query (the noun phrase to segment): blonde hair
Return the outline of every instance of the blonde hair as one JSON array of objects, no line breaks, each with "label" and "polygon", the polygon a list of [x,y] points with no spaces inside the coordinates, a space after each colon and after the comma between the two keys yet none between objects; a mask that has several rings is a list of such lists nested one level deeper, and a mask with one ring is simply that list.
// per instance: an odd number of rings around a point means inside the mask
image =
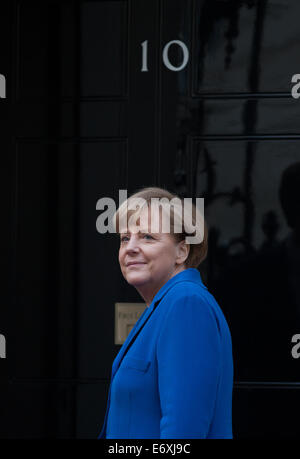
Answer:
[{"label": "blonde hair", "polygon": [[[129,218],[133,213],[137,219],[146,205],[147,205],[149,209],[152,199],[158,199],[167,198],[168,201],[172,201],[170,210],[171,214],[170,225],[170,232],[177,243],[183,240],[188,236],[192,236],[196,233],[198,229],[202,236],[201,238],[201,242],[189,244],[189,253],[185,263],[186,268],[197,268],[206,257],[208,248],[208,233],[207,226],[203,217],[201,219],[201,228],[197,228],[197,226],[195,231],[195,225],[199,224],[199,220],[196,218],[198,210],[192,202],[188,208],[188,212],[183,215],[190,218],[186,219],[192,222],[193,228],[186,229],[186,223],[180,232],[175,231],[175,228],[179,221],[183,221],[182,212],[183,204],[184,200],[176,195],[164,189],[156,187],[148,187],[140,190],[132,195],[120,205],[113,218],[114,225],[117,232],[120,232],[120,221],[124,221],[125,218],[127,223]],[[139,208],[134,210],[128,210],[129,205],[132,201],[137,202],[141,201],[141,205],[138,204]]]}]

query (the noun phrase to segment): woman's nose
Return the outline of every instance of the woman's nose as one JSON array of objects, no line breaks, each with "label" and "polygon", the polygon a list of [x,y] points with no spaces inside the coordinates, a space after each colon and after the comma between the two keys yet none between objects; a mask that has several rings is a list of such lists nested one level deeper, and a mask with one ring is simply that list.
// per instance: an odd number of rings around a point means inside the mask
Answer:
[{"label": "woman's nose", "polygon": [[126,247],[127,251],[138,251],[139,249],[138,239],[135,234],[132,234],[130,237],[129,241],[127,242]]}]

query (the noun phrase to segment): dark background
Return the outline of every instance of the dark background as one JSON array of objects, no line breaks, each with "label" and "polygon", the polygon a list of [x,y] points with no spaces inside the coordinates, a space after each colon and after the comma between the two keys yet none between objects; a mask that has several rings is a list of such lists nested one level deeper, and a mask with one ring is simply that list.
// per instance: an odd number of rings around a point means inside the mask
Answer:
[{"label": "dark background", "polygon": [[[300,332],[299,260],[299,220],[300,102],[291,97],[291,75],[300,72],[300,2],[285,0],[236,1],[230,0],[40,1],[1,1],[0,30],[0,73],[6,76],[7,98],[0,100],[1,284],[0,333],[6,336],[8,358],[0,360],[0,438],[95,438],[102,428],[112,362],[120,347],[114,344],[114,302],[140,302],[141,298],[121,277],[117,261],[118,241],[115,235],[100,235],[96,230],[96,201],[105,196],[118,200],[118,189],[127,189],[129,194],[142,186],[163,186],[183,196],[204,197],[206,217],[209,227],[209,256],[200,269],[203,279],[222,307],[232,332],[235,373],[233,405],[234,437],[297,437],[300,405],[300,360],[293,359],[291,337]],[[163,47],[172,40],[183,41],[189,50],[189,61],[185,68],[178,72],[167,69],[162,60]],[[183,56],[179,46],[171,45],[168,57],[173,66],[180,66]],[[142,46],[148,39],[148,72],[142,72]],[[283,172],[292,164],[292,168],[282,183]]]}]

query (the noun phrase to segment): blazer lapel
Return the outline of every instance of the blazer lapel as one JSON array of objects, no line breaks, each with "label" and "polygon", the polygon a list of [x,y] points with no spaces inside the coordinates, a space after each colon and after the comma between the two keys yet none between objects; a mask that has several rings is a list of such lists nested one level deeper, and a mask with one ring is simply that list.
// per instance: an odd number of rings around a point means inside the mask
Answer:
[{"label": "blazer lapel", "polygon": [[157,305],[170,289],[176,284],[185,280],[200,283],[202,287],[206,289],[206,286],[202,283],[200,274],[198,270],[194,268],[189,268],[170,279],[159,291],[154,297],[152,302],[145,310],[141,316],[138,320],[125,341],[116,357],[112,365],[112,371],[111,378],[113,378],[121,362],[123,357],[131,343],[139,333],[141,329]]},{"label": "blazer lapel", "polygon": [[111,378],[113,378],[121,362],[121,361],[131,342],[138,334],[140,332],[141,328],[149,316],[153,308],[152,307],[150,311],[150,306],[145,309],[143,313],[134,326],[130,332],[128,336],[122,346],[113,363],[112,368],[112,373]]},{"label": "blazer lapel", "polygon": [[106,425],[109,407],[110,405],[110,398],[112,381],[125,353],[133,339],[137,336],[143,325],[151,313],[150,306],[152,311],[153,309],[152,304],[146,308],[141,316],[136,323],[123,344],[112,365],[112,370],[108,398],[106,409],[105,417],[102,429],[100,434],[98,438],[103,438],[104,434],[106,430]]}]

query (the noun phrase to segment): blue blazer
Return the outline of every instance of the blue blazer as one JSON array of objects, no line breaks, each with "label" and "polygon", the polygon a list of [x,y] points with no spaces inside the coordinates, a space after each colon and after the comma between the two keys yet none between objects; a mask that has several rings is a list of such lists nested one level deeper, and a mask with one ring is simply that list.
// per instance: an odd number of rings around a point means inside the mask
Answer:
[{"label": "blue blazer", "polygon": [[102,430],[98,438],[127,439],[161,439],[232,438],[232,408],[233,366],[231,336],[226,320],[219,306],[202,282],[199,271],[192,267],[179,273],[166,282],[140,317],[121,348],[113,363],[106,413]]}]

